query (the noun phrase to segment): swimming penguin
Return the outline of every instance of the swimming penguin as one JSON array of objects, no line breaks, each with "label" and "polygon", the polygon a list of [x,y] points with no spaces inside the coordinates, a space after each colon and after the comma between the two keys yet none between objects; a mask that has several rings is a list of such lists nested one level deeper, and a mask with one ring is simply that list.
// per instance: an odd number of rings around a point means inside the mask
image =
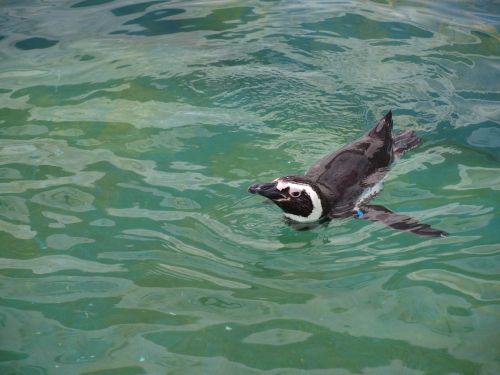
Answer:
[{"label": "swimming penguin", "polygon": [[369,205],[368,201],[381,191],[382,180],[389,171],[389,167],[393,160],[420,143],[420,139],[412,129],[396,134],[392,133],[393,122],[390,110],[375,126],[360,138],[331,154],[324,157],[314,164],[305,175],[290,175],[278,178],[269,183],[257,183],[250,186],[247,191],[268,198],[283,210],[286,221],[297,229],[309,229],[321,223],[340,218],[353,217],[381,222],[395,229],[402,230],[425,236],[447,236],[446,232],[431,227],[405,215],[395,213],[381,205]]}]

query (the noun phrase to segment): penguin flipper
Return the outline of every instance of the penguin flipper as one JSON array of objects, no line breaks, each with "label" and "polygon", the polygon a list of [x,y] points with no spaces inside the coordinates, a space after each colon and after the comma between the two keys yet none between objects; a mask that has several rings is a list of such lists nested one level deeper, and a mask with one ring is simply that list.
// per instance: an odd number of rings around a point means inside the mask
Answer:
[{"label": "penguin flipper", "polygon": [[416,147],[421,141],[414,130],[407,130],[396,134],[393,137],[393,150],[396,156],[400,156],[406,152]]},{"label": "penguin flipper", "polygon": [[357,216],[361,218],[376,222],[380,222],[394,229],[406,231],[423,236],[440,237],[444,237],[448,235],[447,232],[437,229],[432,228],[430,225],[421,223],[411,217],[401,214],[395,213],[385,207],[378,205],[366,205],[360,208],[362,215]]}]

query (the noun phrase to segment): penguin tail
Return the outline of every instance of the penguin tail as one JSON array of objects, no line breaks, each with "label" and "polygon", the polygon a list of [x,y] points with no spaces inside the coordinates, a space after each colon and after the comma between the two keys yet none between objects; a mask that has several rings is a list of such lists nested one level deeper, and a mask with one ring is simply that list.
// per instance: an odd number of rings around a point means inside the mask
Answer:
[{"label": "penguin tail", "polygon": [[414,130],[407,130],[396,134],[393,137],[393,150],[396,155],[400,156],[406,152],[414,148],[421,142],[421,138],[419,138]]},{"label": "penguin tail", "polygon": [[369,136],[376,138],[385,138],[391,135],[393,124],[392,115],[392,111],[390,110],[385,116],[380,119],[377,123],[368,133]]},{"label": "penguin tail", "polygon": [[389,110],[387,114],[384,117],[385,120],[388,121],[392,122],[392,110]]}]

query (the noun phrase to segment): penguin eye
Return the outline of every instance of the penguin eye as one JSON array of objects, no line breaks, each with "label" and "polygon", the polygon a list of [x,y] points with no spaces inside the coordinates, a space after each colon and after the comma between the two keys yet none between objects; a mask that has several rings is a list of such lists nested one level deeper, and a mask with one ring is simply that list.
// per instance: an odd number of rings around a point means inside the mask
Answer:
[{"label": "penguin eye", "polygon": [[301,195],[302,191],[300,190],[290,190],[290,194],[292,197],[297,198]]}]

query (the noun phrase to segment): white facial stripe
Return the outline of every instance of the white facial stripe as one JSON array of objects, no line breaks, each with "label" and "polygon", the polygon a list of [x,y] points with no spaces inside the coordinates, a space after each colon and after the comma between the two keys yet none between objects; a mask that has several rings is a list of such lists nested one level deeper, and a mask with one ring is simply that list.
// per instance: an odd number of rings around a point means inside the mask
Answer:
[{"label": "white facial stripe", "polygon": [[290,185],[290,183],[277,179],[278,183],[277,182],[276,188],[281,191],[289,187]]},{"label": "white facial stripe", "polygon": [[321,201],[318,195],[314,189],[310,186],[306,184],[294,183],[286,181],[278,180],[277,189],[281,191],[288,188],[292,191],[305,191],[309,196],[311,200],[313,207],[311,214],[306,217],[292,214],[288,213],[284,213],[284,216],[294,221],[302,223],[315,222],[321,218],[323,211]]}]

